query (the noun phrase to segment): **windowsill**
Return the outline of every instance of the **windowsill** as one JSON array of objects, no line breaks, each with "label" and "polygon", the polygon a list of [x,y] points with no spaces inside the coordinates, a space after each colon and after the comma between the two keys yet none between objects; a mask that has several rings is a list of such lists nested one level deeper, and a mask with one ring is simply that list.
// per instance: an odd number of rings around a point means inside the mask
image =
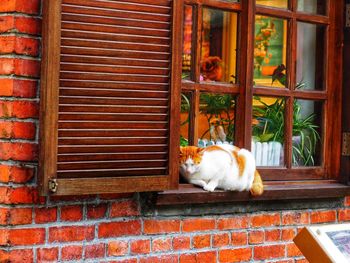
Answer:
[{"label": "windowsill", "polygon": [[208,192],[198,187],[188,184],[180,184],[179,189],[166,191],[157,193],[155,202],[155,206],[178,205],[220,203],[230,202],[253,201],[271,200],[306,199],[329,198],[342,197],[350,195],[350,186],[345,185],[334,181],[306,181],[302,182],[267,182],[265,185],[265,190],[262,196],[252,197],[248,191],[242,192],[232,192],[219,190],[214,192]]}]

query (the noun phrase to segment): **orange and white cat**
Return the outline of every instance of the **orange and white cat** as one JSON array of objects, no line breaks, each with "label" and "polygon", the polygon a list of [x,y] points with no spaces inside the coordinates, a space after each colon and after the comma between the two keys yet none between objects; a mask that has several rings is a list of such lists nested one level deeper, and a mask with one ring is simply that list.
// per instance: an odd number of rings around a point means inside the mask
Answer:
[{"label": "orange and white cat", "polygon": [[218,188],[233,191],[242,191],[246,190],[250,191],[253,196],[262,195],[264,189],[261,177],[256,169],[254,156],[247,150],[230,145],[224,144],[222,145],[215,145],[204,148],[193,146],[180,147],[180,174],[190,183],[203,187],[203,189],[211,192]]}]

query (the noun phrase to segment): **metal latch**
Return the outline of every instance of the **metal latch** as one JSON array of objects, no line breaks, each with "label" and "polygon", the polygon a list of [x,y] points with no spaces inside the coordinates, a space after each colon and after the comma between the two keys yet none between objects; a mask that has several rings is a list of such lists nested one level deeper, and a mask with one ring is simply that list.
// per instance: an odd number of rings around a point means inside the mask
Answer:
[{"label": "metal latch", "polygon": [[342,137],[342,156],[350,156],[350,132],[343,132]]},{"label": "metal latch", "polygon": [[56,193],[57,192],[58,184],[56,179],[50,179],[48,185],[49,183],[49,189],[52,193]]}]

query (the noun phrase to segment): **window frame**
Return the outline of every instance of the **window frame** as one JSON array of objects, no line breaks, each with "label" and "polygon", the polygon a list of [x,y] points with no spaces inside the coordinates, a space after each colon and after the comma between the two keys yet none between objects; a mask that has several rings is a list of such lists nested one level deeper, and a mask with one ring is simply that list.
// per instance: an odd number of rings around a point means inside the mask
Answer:
[{"label": "window frame", "polygon": [[[311,14],[297,11],[297,0],[289,0],[289,9],[283,9],[258,5],[255,0],[241,1],[241,3],[229,3],[221,1],[187,0],[185,4],[190,5],[195,11],[193,22],[192,45],[194,59],[192,59],[192,81],[185,80],[182,84],[182,92],[193,92],[193,112],[190,111],[190,125],[189,139],[190,143],[196,142],[198,138],[196,130],[199,113],[199,91],[214,92],[221,94],[227,94],[238,95],[235,115],[237,116],[235,136],[237,146],[250,149],[251,145],[252,124],[252,104],[253,96],[271,96],[285,99],[285,145],[284,153],[286,167],[258,167],[265,181],[316,180],[339,178],[339,161],[334,161],[340,158],[340,133],[332,127],[340,127],[340,119],[334,117],[341,114],[341,108],[334,105],[339,105],[341,96],[334,96],[334,93],[341,94],[341,86],[338,81],[343,77],[336,69],[342,64],[341,57],[342,52],[340,47],[341,37],[334,31],[342,26],[342,4],[337,5],[332,1],[326,1],[326,15]],[[238,31],[240,41],[237,45],[239,52],[237,59],[239,65],[237,74],[239,82],[235,84],[212,83],[208,84],[199,81],[199,68],[201,41],[201,11],[203,6],[222,10],[239,12],[241,24]],[[287,74],[288,82],[285,88],[279,89],[263,86],[253,86],[253,57],[255,29],[255,15],[262,15],[285,19],[288,25],[287,48]],[[292,149],[293,103],[295,99],[318,101],[324,102],[321,127],[322,133],[322,145],[321,145],[323,161],[322,165],[309,167],[292,167]],[[324,90],[295,90],[296,82],[296,62],[297,50],[297,22],[305,22],[328,27],[325,31],[325,59],[327,63],[324,72],[323,84],[327,88]],[[247,53],[247,57],[241,55]]]},{"label": "window frame", "polygon": [[[331,1],[330,11],[329,15],[334,19],[330,36],[332,49],[329,55],[329,63],[334,73],[328,79],[332,99],[328,103],[328,108],[334,111],[327,113],[327,125],[332,128],[328,134],[327,139],[337,142],[330,145],[328,157],[330,165],[327,165],[327,178],[323,180],[313,180],[290,182],[266,182],[266,191],[262,197],[251,197],[248,192],[239,193],[218,191],[214,193],[209,193],[190,185],[179,185],[178,161],[179,129],[174,129],[170,142],[172,150],[169,159],[172,173],[165,181],[158,177],[135,180],[131,178],[108,178],[72,179],[56,179],[55,169],[57,162],[57,122],[58,88],[59,72],[60,28],[60,0],[44,1],[43,12],[43,46],[41,86],[39,174],[40,194],[67,195],[130,192],[157,191],[167,190],[157,194],[155,200],[157,205],[224,202],[256,200],[315,198],[336,197],[350,194],[350,188],[341,184],[349,181],[349,176],[339,173],[340,168],[341,128],[341,110],[339,106],[342,98],[341,90],[332,84],[336,83],[341,87],[342,73],[342,31],[343,19],[342,15],[343,3],[336,5]],[[254,44],[251,37],[254,33],[254,12],[241,12],[240,22],[248,26],[243,27],[238,38],[241,54],[247,54],[246,58],[239,56],[239,67],[238,71],[241,87],[238,92],[239,96],[236,107],[244,109],[238,117],[244,125],[236,130],[236,138],[240,138],[238,146],[250,145],[251,137],[251,126],[249,121],[244,121],[251,119],[251,109],[247,105],[251,104],[254,90],[245,88],[253,83],[252,75],[249,66],[253,60],[253,50]],[[183,19],[183,4],[197,4],[212,5],[216,3],[215,7],[223,9],[233,5],[236,10],[250,9],[255,10],[254,0],[241,1],[241,3],[229,3],[223,0],[173,0],[176,6],[174,14],[172,38],[177,40],[172,42],[172,83],[170,112],[172,116],[170,127],[177,127],[180,122],[180,98],[182,41],[181,26]],[[59,187],[57,192],[50,191],[49,183],[57,183]],[[292,4],[296,4],[297,0],[292,0]],[[150,184],[146,190],[145,183]]]}]

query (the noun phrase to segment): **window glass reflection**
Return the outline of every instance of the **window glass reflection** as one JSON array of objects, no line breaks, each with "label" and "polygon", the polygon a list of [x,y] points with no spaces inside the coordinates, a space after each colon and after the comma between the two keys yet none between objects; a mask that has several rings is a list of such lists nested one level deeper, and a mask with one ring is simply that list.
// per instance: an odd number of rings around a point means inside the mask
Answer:
[{"label": "window glass reflection", "polygon": [[237,14],[232,12],[225,11],[207,8],[203,8],[202,40],[201,43],[201,59],[200,70],[201,74],[200,78],[201,81],[235,83],[236,81],[236,64],[237,32]]}]

